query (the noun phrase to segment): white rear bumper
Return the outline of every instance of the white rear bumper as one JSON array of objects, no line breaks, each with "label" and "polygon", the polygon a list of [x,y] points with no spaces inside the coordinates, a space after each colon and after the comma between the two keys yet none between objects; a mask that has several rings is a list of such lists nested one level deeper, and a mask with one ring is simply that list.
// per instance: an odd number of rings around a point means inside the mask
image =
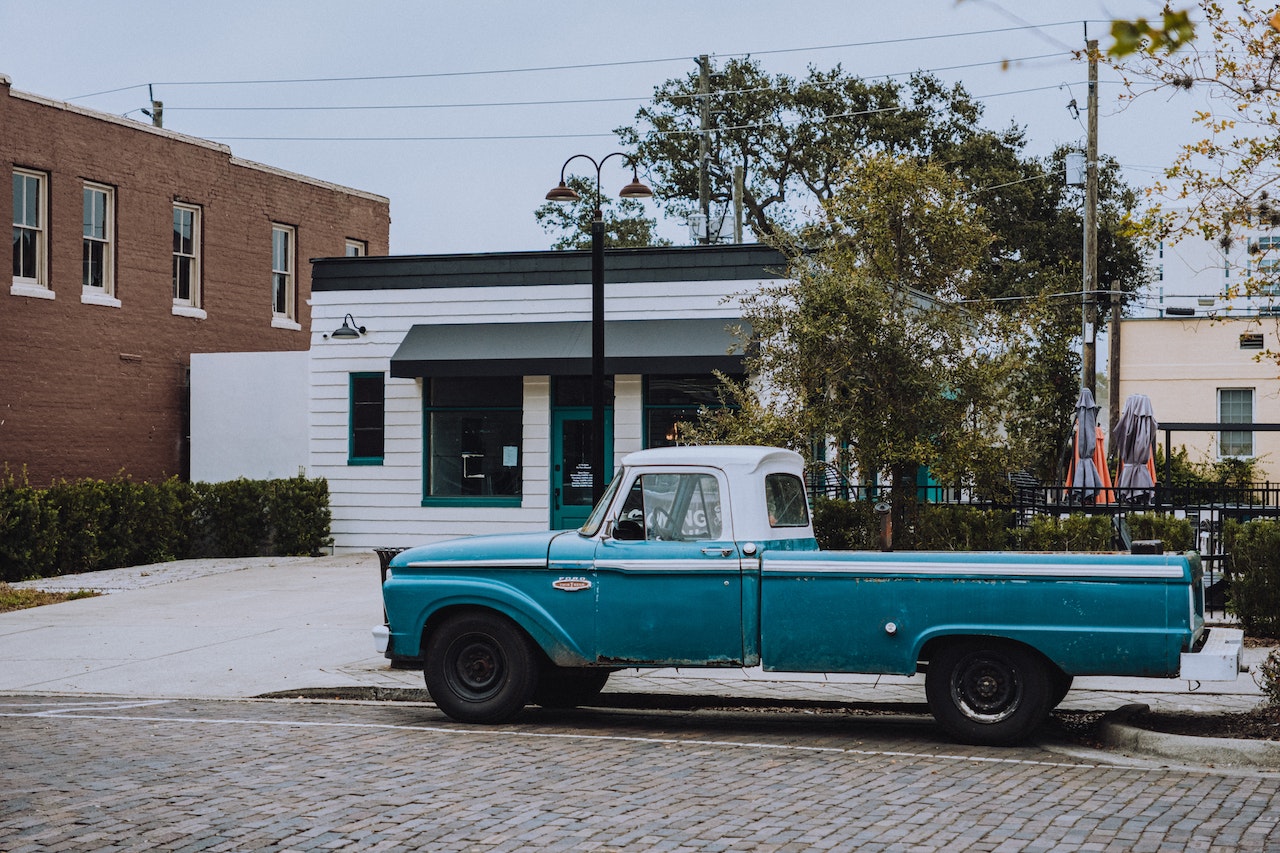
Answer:
[{"label": "white rear bumper", "polygon": [[1230,628],[1210,628],[1205,643],[1199,651],[1181,653],[1180,678],[1193,681],[1234,681],[1243,669],[1243,630]]}]

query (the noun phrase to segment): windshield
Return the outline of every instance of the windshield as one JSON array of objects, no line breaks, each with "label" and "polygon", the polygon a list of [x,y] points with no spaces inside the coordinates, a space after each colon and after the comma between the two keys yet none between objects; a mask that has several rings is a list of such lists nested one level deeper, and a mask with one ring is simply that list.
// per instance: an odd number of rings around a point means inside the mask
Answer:
[{"label": "windshield", "polygon": [[604,521],[605,513],[618,489],[623,478],[623,469],[619,469],[616,473],[599,502],[595,506],[583,526],[578,529],[579,533],[586,536],[592,536],[596,534]]}]

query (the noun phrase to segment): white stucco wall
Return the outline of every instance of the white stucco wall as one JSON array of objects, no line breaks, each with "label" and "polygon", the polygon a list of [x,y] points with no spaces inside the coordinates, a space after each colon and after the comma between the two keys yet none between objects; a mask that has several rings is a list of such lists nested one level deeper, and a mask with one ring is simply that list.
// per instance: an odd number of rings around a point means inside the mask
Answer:
[{"label": "white stucco wall", "polygon": [[[546,529],[550,521],[550,378],[543,376],[526,377],[524,385],[523,495],[520,507],[422,507],[423,435],[421,380],[390,378],[390,359],[414,324],[590,321],[590,284],[575,285],[509,286],[313,292],[309,471],[328,479],[333,517],[332,530],[337,547],[360,549],[385,546],[405,546],[453,536]],[[697,318],[739,318],[739,302],[723,298],[758,288],[763,279],[606,284],[606,320]],[[385,372],[386,422],[384,465],[348,466],[348,389],[350,372]],[[641,378],[620,375],[615,379],[614,460],[641,447]],[[357,340],[333,340],[325,335],[338,327],[347,312],[368,332]]]},{"label": "white stucco wall", "polygon": [[191,356],[191,477],[192,481],[219,482],[244,477],[255,479],[289,478],[306,471],[308,452],[308,432],[309,352],[196,353]]},{"label": "white stucco wall", "polygon": [[[1228,319],[1178,318],[1125,320],[1121,328],[1120,391],[1122,405],[1130,394],[1143,393],[1151,398],[1157,422],[1218,422],[1218,389],[1253,389],[1255,423],[1280,423],[1280,366],[1259,351],[1240,348],[1240,334],[1263,333],[1265,350],[1280,351],[1280,329],[1275,318]],[[1280,478],[1280,432],[1254,432],[1254,452],[1261,478],[1274,481]],[[1212,462],[1218,460],[1217,432],[1173,432],[1171,441],[1174,449],[1185,445],[1192,462]],[[1163,447],[1164,431],[1159,432],[1158,441]]]}]

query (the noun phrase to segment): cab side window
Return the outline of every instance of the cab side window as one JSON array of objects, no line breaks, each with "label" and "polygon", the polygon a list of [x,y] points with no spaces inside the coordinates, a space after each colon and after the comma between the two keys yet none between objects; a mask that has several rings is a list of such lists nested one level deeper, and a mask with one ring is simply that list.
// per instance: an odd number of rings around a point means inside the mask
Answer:
[{"label": "cab side window", "polygon": [[808,511],[803,482],[798,477],[788,474],[770,474],[765,477],[766,503],[771,527],[802,527],[809,524]]},{"label": "cab side window", "polygon": [[723,527],[723,514],[719,483],[713,475],[700,473],[683,474],[643,474],[633,483],[623,507],[618,527],[625,525],[633,530],[635,525],[643,525],[643,534],[624,537],[654,541],[707,541],[721,539]]}]

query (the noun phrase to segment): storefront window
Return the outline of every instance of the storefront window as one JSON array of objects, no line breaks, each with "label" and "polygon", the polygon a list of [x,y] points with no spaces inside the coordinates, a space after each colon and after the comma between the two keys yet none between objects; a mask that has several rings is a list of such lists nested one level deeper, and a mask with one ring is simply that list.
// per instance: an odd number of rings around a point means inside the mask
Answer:
[{"label": "storefront window", "polygon": [[[644,380],[645,420],[645,446],[650,448],[672,446],[684,443],[680,434],[680,423],[696,421],[700,408],[721,408],[724,404],[720,397],[721,383],[714,375],[692,376],[646,376]],[[736,380],[741,381],[742,376],[732,376]]]},{"label": "storefront window", "polygon": [[469,499],[506,505],[517,504],[521,491],[523,389],[521,377],[461,377],[427,379],[425,416],[427,472],[424,503],[436,499],[450,500]]}]

